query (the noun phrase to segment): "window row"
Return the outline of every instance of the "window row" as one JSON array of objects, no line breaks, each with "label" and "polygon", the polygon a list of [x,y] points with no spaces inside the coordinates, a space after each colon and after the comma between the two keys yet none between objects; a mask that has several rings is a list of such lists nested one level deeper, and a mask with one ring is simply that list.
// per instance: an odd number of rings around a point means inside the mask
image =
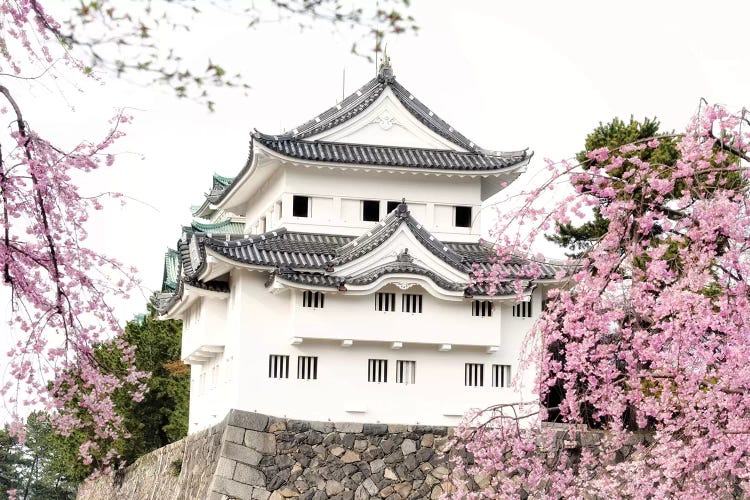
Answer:
[{"label": "window row", "polygon": [[[368,359],[368,382],[384,383],[388,383],[388,367],[389,361],[385,359]],[[395,378],[396,383],[407,384],[415,384],[416,361],[404,360],[397,360]]]},{"label": "window row", "polygon": [[[408,313],[422,313],[423,296],[420,294],[401,294],[401,311]],[[375,294],[375,311],[392,312],[396,312],[396,294],[388,292],[380,292]]]},{"label": "window row", "polygon": [[[465,363],[465,386],[485,386],[484,371],[484,364],[480,363]],[[511,381],[511,365],[492,364],[492,387],[496,387],[505,388],[510,387]]]},{"label": "window row", "polygon": [[[290,364],[290,356],[273,354],[269,356],[268,374],[269,378],[283,379],[289,378]],[[375,383],[387,383],[389,379],[389,359],[369,359],[367,381]],[[297,379],[310,380],[316,380],[318,372],[318,356],[297,356]],[[395,373],[395,382],[401,384],[414,384],[416,380],[416,361],[410,360],[396,360]],[[485,386],[484,363],[465,363],[465,386]],[[511,386],[511,365],[492,364],[491,383],[492,387],[507,388]]]},{"label": "window row", "polygon": [[[374,297],[374,310],[384,312],[396,312],[396,293],[390,292],[377,292]],[[401,294],[401,312],[412,313],[423,313],[423,296],[420,294]],[[475,317],[492,317],[494,310],[494,302],[487,300],[474,300],[471,304],[471,315]],[[302,297],[303,297],[302,306],[308,308],[324,308],[325,293],[317,291],[304,291]],[[529,301],[519,303],[513,306],[512,311],[512,317],[532,317],[532,303]]]},{"label": "window row", "polygon": [[[369,222],[378,222],[385,214],[381,214],[381,200],[361,200],[360,217],[362,221]],[[295,217],[307,218],[312,216],[311,211],[311,198],[308,196],[298,195],[294,195],[292,202],[292,215]],[[455,227],[459,227],[470,228],[472,224],[472,206],[453,206],[453,223]],[[386,214],[391,213],[399,205],[399,201],[386,201]]]},{"label": "window row", "polygon": [[[317,379],[318,363],[318,357],[314,356],[297,356],[297,379],[313,380]],[[269,355],[268,374],[269,378],[289,378],[289,373],[290,355]]]}]

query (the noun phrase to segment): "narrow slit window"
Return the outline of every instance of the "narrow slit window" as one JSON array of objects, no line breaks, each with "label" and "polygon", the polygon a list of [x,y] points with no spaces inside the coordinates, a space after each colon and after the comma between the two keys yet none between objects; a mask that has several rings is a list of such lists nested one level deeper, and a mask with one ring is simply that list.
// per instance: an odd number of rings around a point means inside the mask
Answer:
[{"label": "narrow slit window", "polygon": [[532,315],[532,302],[530,299],[529,301],[521,302],[513,306],[513,311],[512,316],[517,317],[530,318]]},{"label": "narrow slit window", "polygon": [[511,386],[511,365],[505,365],[493,364],[492,383],[492,387],[507,388]]},{"label": "narrow slit window", "polygon": [[310,291],[308,290],[303,292],[302,299],[303,297],[303,307],[310,308],[324,308],[325,293],[316,291]]},{"label": "narrow slit window", "polygon": [[404,384],[415,384],[415,375],[416,361],[398,360],[396,362],[396,382]]},{"label": "narrow slit window", "polygon": [[381,293],[383,292],[375,294],[375,310],[380,311],[386,311],[391,312],[395,311],[395,293]]},{"label": "narrow slit window", "polygon": [[380,201],[376,200],[362,200],[362,220],[367,221],[376,222],[380,220]]},{"label": "narrow slit window", "polygon": [[387,383],[388,373],[388,361],[384,359],[368,359],[368,382],[383,383]]},{"label": "narrow slit window", "polygon": [[465,386],[484,386],[484,365],[480,363],[465,363]]},{"label": "narrow slit window", "polygon": [[294,195],[293,200],[292,215],[295,217],[310,217],[310,199],[308,196],[304,196]]},{"label": "narrow slit window", "polygon": [[397,208],[400,203],[401,202],[395,201],[388,201],[387,204],[387,213],[389,213],[393,212]]},{"label": "narrow slit window", "polygon": [[471,227],[472,213],[472,208],[469,206],[454,206],[455,212],[454,222],[456,227],[462,227],[469,228]]},{"label": "narrow slit window", "polygon": [[402,312],[413,313],[422,313],[422,295],[418,294],[402,294]]},{"label": "narrow slit window", "polygon": [[268,370],[269,378],[289,378],[289,355],[269,355],[269,365]]},{"label": "narrow slit window", "polygon": [[317,380],[318,357],[314,356],[298,356],[297,379],[312,380]]},{"label": "narrow slit window", "polygon": [[491,317],[493,313],[493,309],[494,305],[492,301],[480,300],[474,300],[472,303],[472,316],[479,317]]}]

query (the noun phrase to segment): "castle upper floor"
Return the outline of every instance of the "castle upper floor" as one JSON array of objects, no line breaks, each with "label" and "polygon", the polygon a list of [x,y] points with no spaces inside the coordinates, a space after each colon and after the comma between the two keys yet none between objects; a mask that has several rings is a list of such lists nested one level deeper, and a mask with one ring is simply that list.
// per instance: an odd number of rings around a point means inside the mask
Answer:
[{"label": "castle upper floor", "polygon": [[391,66],[386,58],[378,76],[336,105],[290,131],[276,135],[254,132],[251,141],[249,158],[243,169],[230,183],[215,185],[207,202],[196,215],[208,218],[218,210],[244,218],[244,234],[257,234],[283,227],[290,230],[356,235],[374,222],[381,220],[404,199],[415,216],[438,237],[454,241],[476,240],[480,233],[482,203],[515,180],[524,170],[532,155],[527,150],[504,152],[481,148],[443,120],[396,81]]}]

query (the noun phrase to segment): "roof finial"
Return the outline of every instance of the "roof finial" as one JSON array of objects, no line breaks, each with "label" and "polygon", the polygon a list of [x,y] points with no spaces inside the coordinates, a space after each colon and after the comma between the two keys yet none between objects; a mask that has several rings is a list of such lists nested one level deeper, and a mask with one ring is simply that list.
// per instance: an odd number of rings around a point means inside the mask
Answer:
[{"label": "roof finial", "polygon": [[387,54],[387,43],[384,48],[380,63],[380,69],[378,75],[379,80],[386,83],[390,83],[395,80],[394,74],[390,62],[390,58]]}]

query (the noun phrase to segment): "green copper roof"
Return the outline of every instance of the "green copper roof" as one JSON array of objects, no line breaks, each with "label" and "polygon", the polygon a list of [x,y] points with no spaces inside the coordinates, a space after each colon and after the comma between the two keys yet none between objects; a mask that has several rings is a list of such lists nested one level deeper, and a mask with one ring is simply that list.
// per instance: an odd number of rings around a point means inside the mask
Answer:
[{"label": "green copper roof", "polygon": [[173,292],[176,290],[180,263],[178,251],[169,248],[165,254],[162,292]]},{"label": "green copper roof", "polygon": [[243,234],[244,230],[244,223],[240,222],[233,222],[230,218],[221,222],[211,223],[200,222],[195,220],[191,221],[191,226],[194,230],[206,233],[217,234]]},{"label": "green copper roof", "polygon": [[214,185],[219,184],[224,187],[225,187],[232,183],[234,179],[233,177],[228,177],[222,176],[216,173],[213,174]]}]

